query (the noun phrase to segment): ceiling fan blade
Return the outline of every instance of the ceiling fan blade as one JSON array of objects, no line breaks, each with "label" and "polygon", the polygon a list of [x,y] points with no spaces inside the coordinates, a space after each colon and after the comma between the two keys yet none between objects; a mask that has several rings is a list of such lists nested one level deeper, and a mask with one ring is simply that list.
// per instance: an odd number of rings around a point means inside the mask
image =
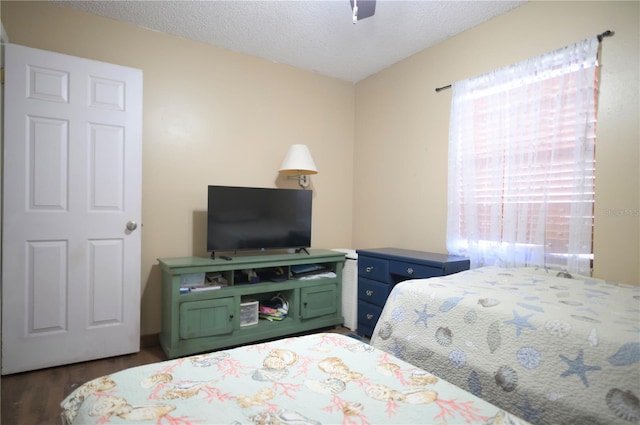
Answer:
[{"label": "ceiling fan blade", "polygon": [[[357,0],[357,20],[361,20],[372,16],[375,14],[376,0]],[[350,0],[352,11],[354,6],[354,0]]]}]

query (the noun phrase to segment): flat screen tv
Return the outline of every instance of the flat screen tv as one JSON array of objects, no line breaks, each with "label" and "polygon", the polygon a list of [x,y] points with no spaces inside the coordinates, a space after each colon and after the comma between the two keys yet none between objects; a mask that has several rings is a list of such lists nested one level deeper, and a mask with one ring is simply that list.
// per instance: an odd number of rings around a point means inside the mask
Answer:
[{"label": "flat screen tv", "polygon": [[213,257],[216,252],[225,252],[247,250],[288,249],[292,248],[301,249],[311,247],[312,191],[306,190],[219,186],[209,185],[208,190],[207,231],[207,249]]}]

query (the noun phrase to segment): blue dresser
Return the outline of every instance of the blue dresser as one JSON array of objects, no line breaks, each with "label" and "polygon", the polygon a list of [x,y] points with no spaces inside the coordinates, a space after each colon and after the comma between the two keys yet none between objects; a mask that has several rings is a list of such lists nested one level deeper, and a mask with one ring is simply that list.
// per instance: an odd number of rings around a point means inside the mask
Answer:
[{"label": "blue dresser", "polygon": [[442,254],[402,249],[394,248],[376,248],[376,249],[357,250],[358,256],[358,318],[357,333],[364,336],[371,336],[388,296],[395,285],[403,280],[425,278],[447,275],[469,269],[470,263],[467,258]]}]

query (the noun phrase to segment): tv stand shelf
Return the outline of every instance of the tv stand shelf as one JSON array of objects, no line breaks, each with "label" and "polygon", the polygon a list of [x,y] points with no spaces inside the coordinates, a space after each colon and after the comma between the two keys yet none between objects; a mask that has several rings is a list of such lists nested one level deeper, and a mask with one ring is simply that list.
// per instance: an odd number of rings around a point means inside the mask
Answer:
[{"label": "tv stand shelf", "polygon": [[[320,328],[341,325],[343,321],[341,306],[341,284],[345,254],[336,251],[312,249],[307,252],[235,256],[230,259],[191,257],[158,259],[162,276],[162,330],[159,341],[168,358],[172,358],[304,332]],[[260,301],[267,300],[278,294],[284,296],[289,304],[287,317],[281,321],[259,320],[257,324],[241,326],[241,304],[248,299]],[[213,290],[180,293],[182,276],[199,273],[220,273],[226,278],[228,286]],[[284,281],[249,283],[235,279],[236,271],[267,269],[279,266],[283,271]],[[335,273],[335,277],[321,277],[313,279],[300,279],[292,276],[291,266],[309,264],[320,264]]]}]

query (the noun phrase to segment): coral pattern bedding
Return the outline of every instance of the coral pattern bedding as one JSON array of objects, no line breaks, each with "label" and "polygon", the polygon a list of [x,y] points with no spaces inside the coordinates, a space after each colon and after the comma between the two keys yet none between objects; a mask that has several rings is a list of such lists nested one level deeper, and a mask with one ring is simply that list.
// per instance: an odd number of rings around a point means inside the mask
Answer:
[{"label": "coral pattern bedding", "polygon": [[130,424],[143,423],[166,424],[238,424],[242,423],[269,424],[415,424],[422,423],[455,424],[474,423],[526,424],[527,423],[420,369],[348,336],[330,333],[322,333],[299,337],[295,337],[136,367],[89,381],[70,394],[61,404],[63,424]]},{"label": "coral pattern bedding", "polygon": [[640,422],[640,287],[628,286],[585,277],[558,277],[555,271],[532,268],[507,269],[495,267],[484,267],[442,277],[401,282],[392,290],[372,336],[371,345],[424,369],[534,424],[630,424]]}]

